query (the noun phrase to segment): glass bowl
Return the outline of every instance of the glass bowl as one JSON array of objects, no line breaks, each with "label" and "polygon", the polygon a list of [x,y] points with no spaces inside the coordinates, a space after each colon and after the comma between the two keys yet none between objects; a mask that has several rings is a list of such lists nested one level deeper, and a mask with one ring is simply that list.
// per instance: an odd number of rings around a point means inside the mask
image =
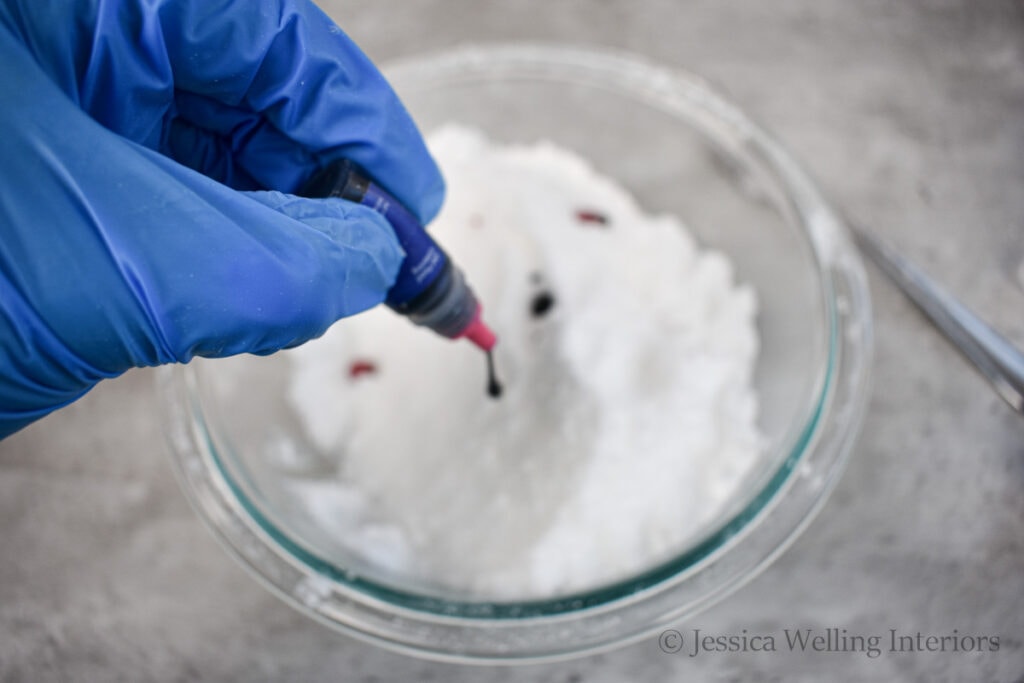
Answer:
[{"label": "glass bowl", "polygon": [[692,616],[752,578],[786,547],[822,504],[838,477],[864,410],[871,344],[870,306],[862,266],[843,225],[816,188],[778,143],[697,77],[625,54],[554,46],[493,44],[415,58],[384,70],[424,132],[453,120],[482,130],[499,143],[551,141],[576,152],[631,191],[647,212],[679,215],[701,243],[729,254],[738,280],[757,289],[761,344],[755,375],[765,449],[733,498],[674,556],[613,583],[547,599],[499,600],[428,586],[390,573],[366,558],[349,555],[301,512],[302,506],[282,483],[281,460],[304,461],[308,448],[285,402],[286,359],[248,356],[163,369],[158,376],[176,468],[188,498],[229,551],[269,589],[319,622],[375,643],[422,656],[461,661],[534,661],[591,652],[631,642]]}]

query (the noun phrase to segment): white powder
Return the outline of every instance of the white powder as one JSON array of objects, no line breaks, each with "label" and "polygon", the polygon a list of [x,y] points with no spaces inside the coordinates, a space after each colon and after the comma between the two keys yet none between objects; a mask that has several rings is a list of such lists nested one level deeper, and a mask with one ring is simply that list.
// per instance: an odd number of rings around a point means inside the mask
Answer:
[{"label": "white powder", "polygon": [[[449,343],[382,308],[337,324],[323,339],[289,353],[294,365],[288,398],[314,445],[337,466],[332,479],[292,481],[309,516],[384,573],[459,592],[495,598],[544,597],[592,587],[633,574],[680,551],[732,495],[759,455],[760,442],[751,377],[757,351],[755,293],[734,283],[731,265],[721,253],[702,251],[675,217],[645,215],[623,189],[595,172],[580,158],[555,146],[501,147],[464,128],[446,127],[429,138],[449,184],[448,201],[430,231],[466,273],[500,339],[496,357],[506,394],[496,402],[485,395],[485,358],[468,342]],[[555,299],[547,315],[533,316],[531,302],[544,291]],[[350,376],[354,363],[371,363],[375,371]]]}]

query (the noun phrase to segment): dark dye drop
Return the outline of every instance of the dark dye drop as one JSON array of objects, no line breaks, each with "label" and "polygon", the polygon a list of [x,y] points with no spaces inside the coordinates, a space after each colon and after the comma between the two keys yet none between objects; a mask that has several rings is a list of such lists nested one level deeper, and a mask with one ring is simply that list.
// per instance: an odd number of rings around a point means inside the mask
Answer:
[{"label": "dark dye drop", "polygon": [[540,318],[548,314],[555,304],[555,297],[551,292],[546,290],[537,293],[533,298],[531,302],[531,313],[534,318]]},{"label": "dark dye drop", "polygon": [[490,397],[496,399],[500,398],[503,392],[503,388],[497,378],[494,360],[492,351],[487,351],[488,384],[487,388],[487,392]]}]

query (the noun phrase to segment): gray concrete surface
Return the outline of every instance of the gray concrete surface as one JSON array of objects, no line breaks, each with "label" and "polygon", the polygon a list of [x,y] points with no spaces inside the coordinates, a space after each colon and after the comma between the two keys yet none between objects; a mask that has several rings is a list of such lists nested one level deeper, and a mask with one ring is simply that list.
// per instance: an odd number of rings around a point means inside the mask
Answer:
[{"label": "gray concrete surface", "polygon": [[[864,432],[845,476],[826,508],[799,541],[764,574],[724,602],[684,626],[716,634],[777,633],[786,628],[846,628],[848,632],[998,635],[999,652],[887,654],[708,653],[697,657],[663,654],[654,640],[578,661],[514,669],[462,667],[417,661],[350,640],[310,622],[259,587],[223,553],[191,512],[170,473],[148,372],[134,372],[100,387],[81,402],[0,443],[0,679],[7,681],[534,681],[561,683],[584,681],[1021,681],[1024,674],[1024,425],[874,269],[870,271],[878,328],[874,387]],[[1020,345],[1024,339],[1024,6],[995,0],[694,0],[532,0],[485,4],[445,0],[354,2],[332,0],[325,6],[373,57],[382,60],[461,42],[528,39],[617,46],[707,75],[781,138],[817,177],[834,200],[930,271]]]}]

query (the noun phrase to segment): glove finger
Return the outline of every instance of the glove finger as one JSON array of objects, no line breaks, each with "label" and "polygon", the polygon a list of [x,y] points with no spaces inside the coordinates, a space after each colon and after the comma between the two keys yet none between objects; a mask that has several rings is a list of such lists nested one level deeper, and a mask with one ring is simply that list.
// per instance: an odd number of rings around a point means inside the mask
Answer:
[{"label": "glove finger", "polygon": [[[210,216],[199,224],[180,226],[162,236],[159,256],[149,264],[144,254],[136,258],[135,270],[145,285],[152,316],[178,361],[186,362],[194,356],[217,357],[246,353],[270,353],[320,336],[335,321],[381,304],[396,275],[404,255],[387,221],[370,209],[340,200],[311,200],[275,192],[236,193],[202,178],[200,193],[217,195],[209,198]],[[142,252],[146,245],[129,245]]]},{"label": "glove finger", "polygon": [[[262,4],[257,12],[248,0],[182,0],[163,6],[159,19],[176,88],[240,109],[258,113],[287,138],[325,163],[342,156],[358,163],[426,223],[436,215],[444,196],[444,182],[418,131],[402,103],[373,64],[339,28],[309,0],[271,0]],[[293,161],[270,154],[264,160],[265,167]],[[273,188],[294,192],[302,180]],[[255,178],[260,175],[250,166],[248,170]]]},{"label": "glove finger", "polygon": [[[331,314],[335,320],[362,312],[381,303],[393,283],[405,255],[391,227],[383,216],[368,207],[337,198],[311,199],[274,191],[257,191],[242,193],[255,202],[292,220],[302,231],[315,250],[312,263],[305,264],[327,272],[331,278],[324,283],[326,291],[313,288],[310,297],[331,299],[336,313]],[[328,326],[322,326],[318,331],[289,343],[301,342],[322,334]],[[304,263],[296,263],[294,267],[298,273],[304,271]],[[316,237],[317,233],[326,238],[326,242]]]},{"label": "glove finger", "polygon": [[181,163],[236,189],[245,190],[290,188],[300,186],[318,167],[317,159],[278,130],[261,115],[226,105],[202,96],[180,92],[176,96],[177,114],[170,125],[162,151]]},{"label": "glove finger", "polygon": [[182,164],[236,190],[254,190],[265,189],[265,186],[250,175],[235,158],[231,139],[195,125],[181,118],[177,118],[169,124],[169,133],[161,151],[169,157]]}]

